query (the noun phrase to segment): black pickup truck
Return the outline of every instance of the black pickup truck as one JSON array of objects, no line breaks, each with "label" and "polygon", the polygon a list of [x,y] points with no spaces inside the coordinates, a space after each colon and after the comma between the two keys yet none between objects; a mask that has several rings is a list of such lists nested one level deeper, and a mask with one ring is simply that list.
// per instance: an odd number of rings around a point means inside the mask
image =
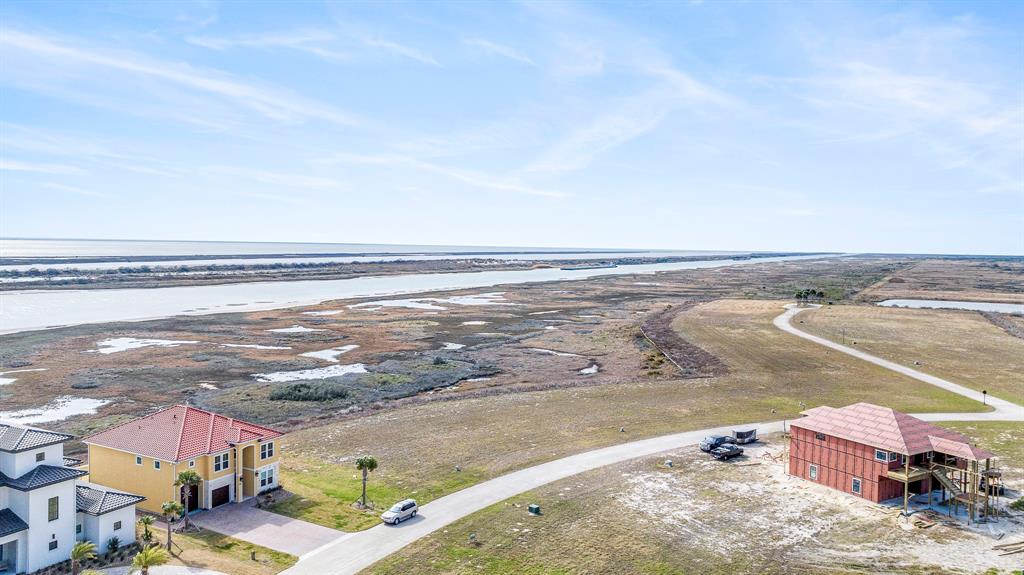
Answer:
[{"label": "black pickup truck", "polygon": [[726,460],[743,454],[744,450],[737,445],[732,443],[726,443],[714,449],[710,452],[715,459],[722,460]]}]

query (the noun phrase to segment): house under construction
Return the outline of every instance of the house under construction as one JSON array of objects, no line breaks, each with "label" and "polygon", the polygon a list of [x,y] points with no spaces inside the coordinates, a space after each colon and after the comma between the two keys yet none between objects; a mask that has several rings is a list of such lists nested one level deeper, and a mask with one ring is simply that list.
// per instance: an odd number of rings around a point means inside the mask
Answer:
[{"label": "house under construction", "polygon": [[930,507],[935,489],[939,491],[939,503],[947,503],[951,514],[957,514],[961,507],[967,512],[968,523],[992,515],[994,498],[1001,490],[1001,473],[991,465],[994,454],[971,445],[967,437],[892,409],[866,403],[858,403],[841,408],[817,407],[803,412],[804,418],[793,421],[789,460],[789,474],[877,502],[902,496],[904,513],[908,511],[909,497],[927,493]]}]

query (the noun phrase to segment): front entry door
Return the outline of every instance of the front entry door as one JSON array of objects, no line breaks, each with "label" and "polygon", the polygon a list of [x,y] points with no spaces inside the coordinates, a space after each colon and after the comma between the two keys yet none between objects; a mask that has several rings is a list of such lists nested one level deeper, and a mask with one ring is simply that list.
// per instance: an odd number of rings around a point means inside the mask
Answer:
[{"label": "front entry door", "polygon": [[184,506],[186,498],[186,490],[188,490],[188,507],[186,512],[190,513],[199,509],[199,494],[197,485],[183,485],[181,489],[181,502]]}]

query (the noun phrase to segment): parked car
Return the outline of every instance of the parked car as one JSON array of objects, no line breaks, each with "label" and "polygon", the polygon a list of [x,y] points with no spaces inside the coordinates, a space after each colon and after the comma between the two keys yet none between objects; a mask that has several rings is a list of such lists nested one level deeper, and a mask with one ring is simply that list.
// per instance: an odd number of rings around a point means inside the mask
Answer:
[{"label": "parked car", "polygon": [[728,443],[735,443],[735,438],[723,435],[712,435],[704,438],[699,445],[700,449],[705,452],[709,452],[718,447]]},{"label": "parked car", "polygon": [[402,521],[416,516],[418,511],[418,506],[416,501],[411,499],[406,499],[395,504],[387,511],[380,516],[385,523],[389,523],[393,525],[397,525]]},{"label": "parked car", "polygon": [[710,452],[715,459],[722,460],[726,460],[743,454],[744,450],[734,443],[726,443],[714,449]]}]

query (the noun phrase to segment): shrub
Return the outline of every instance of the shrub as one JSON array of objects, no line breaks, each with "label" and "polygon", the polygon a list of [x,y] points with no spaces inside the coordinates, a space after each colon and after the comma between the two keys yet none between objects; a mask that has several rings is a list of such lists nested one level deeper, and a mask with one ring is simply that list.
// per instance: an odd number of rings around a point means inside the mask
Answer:
[{"label": "shrub", "polygon": [[117,552],[120,547],[120,539],[115,536],[109,539],[107,543],[108,554],[112,554]]},{"label": "shrub", "polygon": [[344,398],[348,396],[348,390],[335,383],[323,382],[305,382],[276,387],[269,395],[270,400],[311,401],[325,401]]},{"label": "shrub", "polygon": [[1019,511],[1024,511],[1024,497],[1022,497],[1010,504],[1010,508]]}]

